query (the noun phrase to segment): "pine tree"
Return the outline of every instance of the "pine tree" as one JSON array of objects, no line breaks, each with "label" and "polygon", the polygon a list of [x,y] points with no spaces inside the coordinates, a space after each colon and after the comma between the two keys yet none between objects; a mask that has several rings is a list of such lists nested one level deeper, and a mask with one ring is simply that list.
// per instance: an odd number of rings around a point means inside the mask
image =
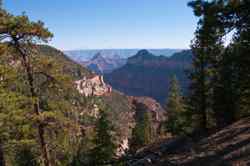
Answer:
[{"label": "pine tree", "polygon": [[221,53],[223,52],[222,38],[223,36],[224,30],[221,26],[220,20],[217,16],[217,12],[220,11],[221,7],[220,1],[218,5],[213,2],[203,1],[198,0],[192,1],[189,4],[193,9],[196,16],[200,18],[195,34],[195,38],[192,43],[193,61],[189,76],[191,80],[189,99],[189,110],[193,113],[196,124],[194,124],[194,127],[201,132],[208,133],[209,126],[210,122],[213,118],[212,113],[213,115],[213,95],[214,87],[217,82],[217,69],[218,61],[221,57]]},{"label": "pine tree", "polygon": [[[3,142],[5,147],[13,146],[13,142],[18,145],[25,143],[40,145],[38,156],[42,155],[42,160],[46,166],[51,165],[57,165],[67,161],[57,160],[57,156],[64,156],[66,153],[71,154],[74,149],[69,145],[74,145],[72,141],[76,134],[75,131],[78,130],[79,124],[74,118],[77,113],[76,109],[83,108],[79,104],[78,99],[81,98],[74,88],[74,83],[71,77],[65,74],[65,68],[63,64],[53,57],[41,55],[43,46],[37,45],[37,43],[46,42],[53,36],[44,26],[42,22],[33,22],[29,20],[27,16],[14,16],[3,10],[0,14],[0,35],[1,45],[7,49],[6,53],[0,57],[0,88],[1,92],[0,99],[0,120],[5,123],[0,123],[1,129],[0,128],[1,136],[5,136]],[[11,156],[11,152],[8,152],[8,156]],[[12,131],[7,129],[12,127]],[[17,133],[15,136],[13,133]]]},{"label": "pine tree", "polygon": [[26,145],[22,145],[22,147],[17,147],[16,150],[14,158],[14,161],[13,165],[18,166],[37,166],[38,164],[38,162],[34,152],[32,152],[32,148]]},{"label": "pine tree", "polygon": [[153,140],[153,132],[152,123],[152,119],[151,115],[148,111],[144,113],[143,118],[142,125],[143,123],[144,135],[144,143],[145,145],[150,144]]},{"label": "pine tree", "polygon": [[[190,6],[193,7],[195,15],[200,18],[197,30],[195,43],[193,43],[194,61],[194,70],[191,75],[191,102],[190,107],[195,113],[195,110],[202,110],[204,119],[209,120],[208,116],[205,119],[205,115],[213,115],[216,120],[216,125],[220,128],[230,124],[238,118],[248,115],[250,106],[249,98],[250,94],[249,80],[249,66],[250,62],[248,54],[249,52],[249,31],[250,21],[249,17],[250,12],[249,7],[250,2],[246,0],[240,1],[205,1],[197,0],[189,3]],[[222,45],[222,38],[234,30],[232,43],[225,50]],[[200,102],[202,108],[195,109]],[[205,120],[203,120],[203,129],[205,125]],[[199,71],[195,73],[196,69]],[[208,109],[201,109],[206,107]],[[208,125],[208,120],[206,124]]]},{"label": "pine tree", "polygon": [[168,132],[172,133],[174,135],[178,135],[183,133],[184,131],[184,123],[185,119],[184,118],[185,108],[183,98],[181,94],[180,88],[176,76],[174,76],[172,80],[171,80],[167,103],[166,107],[167,113],[166,127]]},{"label": "pine tree", "polygon": [[98,166],[99,165],[105,165],[110,162],[111,162],[115,154],[116,147],[114,141],[114,129],[109,120],[107,110],[100,110],[100,114],[96,124],[95,129],[96,135],[94,139],[94,144],[95,146],[90,155],[91,159],[91,164],[94,165]]},{"label": "pine tree", "polygon": [[239,106],[240,110],[238,118],[250,115],[250,77],[248,73],[250,72],[250,60],[249,56],[250,48],[250,11],[249,4],[250,6],[250,1],[246,0],[242,0],[244,1],[230,2],[232,3],[230,7],[231,11],[235,13],[235,18],[231,19],[229,13],[227,18],[229,18],[230,22],[235,23],[234,26],[235,26],[237,31],[236,32],[234,38],[234,53],[236,57],[235,59],[237,64],[238,76],[239,76],[238,80],[239,94]]},{"label": "pine tree", "polygon": [[140,148],[152,142],[152,121],[150,113],[148,112],[146,106],[141,103],[139,103],[135,102],[136,113],[135,114],[135,126],[132,130],[132,134],[131,138],[129,142],[129,147],[130,153],[134,153]]},{"label": "pine tree", "polygon": [[232,52],[232,47],[228,46],[223,54],[223,56],[220,62],[219,63],[217,70],[218,70],[218,78],[216,83],[217,83],[214,87],[213,105],[214,113],[215,113],[216,125],[217,128],[222,128],[230,124],[236,120],[236,115],[239,109],[237,108],[238,99],[237,85],[236,81],[238,76],[236,67],[235,62],[237,61],[234,56]]},{"label": "pine tree", "polygon": [[[30,48],[34,47],[35,42],[45,41],[46,42],[52,35],[48,30],[44,28],[42,22],[32,22],[25,16],[18,16],[16,17],[4,12],[2,14],[5,19],[1,18],[1,25],[0,32],[1,32],[0,36],[2,40],[9,40],[10,45],[14,48],[14,50],[21,60],[27,76],[27,80],[29,84],[30,97],[37,101],[34,102],[33,109],[35,113],[39,116],[40,114],[39,102],[37,92],[35,91],[34,78],[32,71],[32,67],[30,61],[30,52],[33,50]],[[49,157],[47,147],[44,136],[44,126],[40,123],[38,127],[39,138],[42,150],[43,157],[44,159],[44,163],[46,166],[50,166]]]},{"label": "pine tree", "polygon": [[135,154],[137,150],[143,146],[144,145],[143,134],[141,127],[141,126],[138,125],[140,124],[136,124],[134,128],[132,130],[132,135],[129,141],[129,153]]}]

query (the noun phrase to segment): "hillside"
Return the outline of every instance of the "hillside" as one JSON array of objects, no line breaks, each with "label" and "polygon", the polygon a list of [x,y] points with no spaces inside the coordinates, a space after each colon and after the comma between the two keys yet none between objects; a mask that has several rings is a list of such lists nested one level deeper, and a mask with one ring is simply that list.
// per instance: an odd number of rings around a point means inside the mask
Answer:
[{"label": "hillside", "polygon": [[[48,56],[54,57],[57,59],[57,63],[61,63],[64,64],[65,72],[65,74],[69,74],[74,77],[75,80],[77,81],[83,78],[90,79],[90,78],[94,78],[96,75],[89,70],[75,62],[69,59],[65,54],[58,50],[52,47],[43,45],[44,46],[40,46],[38,51],[43,55]],[[117,91],[111,91],[110,94],[104,94],[100,96],[104,102],[104,104],[107,104],[109,108],[110,107],[112,112],[111,114],[114,118],[114,119],[118,120],[117,124],[123,124],[130,123],[127,121],[123,123],[122,123],[119,118],[120,117],[120,113],[128,113],[132,112],[128,98],[124,95],[120,93]],[[91,89],[94,88],[98,90],[99,86],[95,83],[92,85],[96,87],[90,87]]]},{"label": "hillside", "polygon": [[237,165],[245,166],[250,165],[250,118],[245,118],[217,132],[206,138],[202,139],[198,141],[193,140],[187,137],[178,138],[170,140],[166,140],[159,143],[156,143],[145,148],[138,152],[135,157],[131,160],[129,166],[178,166],[176,165],[184,166],[201,166],[199,165],[208,166],[239,166]]},{"label": "hillside", "polygon": [[[211,0],[161,1],[144,0],[132,1],[63,1],[30,1],[26,3],[19,1],[12,3],[6,0],[0,0],[0,166],[250,166],[250,0]],[[80,49],[65,51],[60,51],[52,46],[64,49]],[[184,47],[188,49],[170,49]]]},{"label": "hillside", "polygon": [[122,67],[116,70],[109,74],[105,74],[104,79],[114,88],[128,95],[135,96],[147,96],[151,97],[155,99],[160,103],[164,103],[167,97],[167,93],[169,88],[169,82],[172,76],[176,75],[181,85],[184,92],[188,85],[188,80],[185,72],[189,67],[191,63],[192,56],[191,55],[191,51],[188,50],[177,53],[170,57],[160,56],[156,56],[148,51],[146,50],[141,50],[134,56],[129,58],[126,64]]},{"label": "hillside", "polygon": [[[109,117],[116,130],[116,135],[118,136],[117,141],[121,144],[129,138],[131,134],[131,130],[135,124],[134,115],[135,111],[133,103],[131,101],[133,97],[126,95],[118,91],[114,90],[107,84],[103,82],[102,77],[95,74],[89,71],[89,70],[75,62],[74,62],[68,58],[61,52],[52,47],[46,46],[40,46],[39,48],[42,55],[55,57],[58,61],[56,62],[64,64],[65,70],[65,74],[69,74],[74,76],[77,86],[78,91],[81,92],[83,89],[82,97],[86,99],[88,104],[91,104],[87,108],[83,108],[82,114],[86,115],[90,115],[94,117],[98,115],[95,108],[93,108],[92,97],[96,97],[97,99],[101,99],[102,104],[110,108]],[[154,123],[157,127],[164,116],[163,115],[163,111],[164,111],[161,107],[159,103],[152,99],[148,98],[147,97],[145,102],[141,99],[135,99],[140,101],[141,103],[145,104],[149,111],[152,112],[153,117],[160,117],[160,120],[156,120]],[[88,127],[93,128],[91,122]],[[151,107],[146,105],[151,105],[156,107]]]},{"label": "hillside", "polygon": [[65,72],[65,73],[70,75],[74,77],[72,78],[79,79],[85,76],[90,77],[88,76],[93,76],[93,74],[89,69],[85,68],[78,64],[73,61],[69,58],[62,52],[50,46],[46,45],[40,45],[36,48],[38,48],[38,53],[41,55],[53,57],[57,60],[58,63],[63,64]]}]

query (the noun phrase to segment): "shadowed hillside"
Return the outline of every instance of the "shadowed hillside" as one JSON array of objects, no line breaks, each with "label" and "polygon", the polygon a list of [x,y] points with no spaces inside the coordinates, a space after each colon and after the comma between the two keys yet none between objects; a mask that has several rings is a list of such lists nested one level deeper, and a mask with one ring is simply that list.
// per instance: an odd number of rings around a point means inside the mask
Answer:
[{"label": "shadowed hillside", "polygon": [[186,166],[201,166],[199,165],[208,166],[235,166],[239,165],[246,166],[250,164],[250,118],[245,118],[225,128],[206,138],[199,140],[198,142],[187,137],[182,137],[170,140],[165,140],[160,143],[156,143],[147,147],[143,149],[135,155],[134,160],[131,160],[130,166],[150,166],[148,165],[157,166],[175,166],[179,165]]},{"label": "shadowed hillside", "polygon": [[170,81],[173,75],[176,75],[184,91],[185,91],[188,85],[188,81],[185,72],[189,67],[191,63],[191,51],[183,51],[179,53],[175,53],[173,56],[169,57],[160,56],[156,56],[146,50],[141,50],[134,56],[129,58],[126,65],[116,70],[111,73],[104,76],[105,80],[114,88],[125,93],[125,94],[135,96],[149,96],[157,100],[158,102],[163,103],[166,101]]}]

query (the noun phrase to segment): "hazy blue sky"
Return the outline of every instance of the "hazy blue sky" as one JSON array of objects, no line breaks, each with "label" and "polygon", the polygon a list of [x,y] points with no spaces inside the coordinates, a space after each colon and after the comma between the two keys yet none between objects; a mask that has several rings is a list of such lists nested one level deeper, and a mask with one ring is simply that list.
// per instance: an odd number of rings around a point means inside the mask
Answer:
[{"label": "hazy blue sky", "polygon": [[4,0],[4,7],[14,14],[20,14],[24,11],[33,20],[40,20],[44,21],[47,27],[55,34],[51,44],[61,49],[67,50],[71,49],[102,48],[188,48],[196,26],[196,19],[193,15],[192,10],[187,5],[188,0]]}]

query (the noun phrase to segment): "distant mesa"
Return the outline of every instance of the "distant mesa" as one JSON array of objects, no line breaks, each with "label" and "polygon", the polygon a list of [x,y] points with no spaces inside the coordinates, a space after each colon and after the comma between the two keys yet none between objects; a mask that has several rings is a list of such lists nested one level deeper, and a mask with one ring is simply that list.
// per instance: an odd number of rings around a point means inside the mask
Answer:
[{"label": "distant mesa", "polygon": [[104,58],[106,57],[105,56],[102,52],[98,52],[93,56],[91,60],[82,62],[79,63],[81,64],[97,74],[101,75],[107,73],[109,73],[118,68],[121,67],[126,64],[126,60],[124,59],[122,59],[117,55],[112,56]]},{"label": "distant mesa", "polygon": [[125,65],[115,70],[110,73],[104,75],[104,80],[114,88],[128,95],[133,96],[148,96],[153,98],[162,104],[166,102],[171,78],[176,75],[184,93],[186,93],[187,88],[189,83],[187,78],[186,71],[191,67],[192,59],[192,54],[191,50],[186,50],[176,53],[170,57],[160,56],[156,56],[147,50],[139,50],[138,53],[128,59]]},{"label": "distant mesa", "polygon": [[89,50],[79,50],[65,51],[65,54],[67,54],[69,58],[89,69],[97,74],[101,74],[101,75],[113,72],[115,70],[124,66],[129,58],[133,56],[139,52],[139,56],[142,55],[147,55],[148,53],[149,52],[155,55],[160,56],[168,57],[172,55],[177,52],[181,51],[181,49],[151,49],[147,50],[143,49],[144,50],[136,49],[91,49]]},{"label": "distant mesa", "polygon": [[[88,49],[84,50],[74,50],[64,51],[66,55],[67,55],[73,60],[77,62],[79,62],[90,61],[96,54],[100,52],[102,56],[106,59],[114,59],[117,57],[120,59],[127,59],[132,56],[134,56],[137,52],[141,50],[142,49]],[[184,49],[172,49],[165,48],[161,49],[148,49],[148,51],[149,51],[155,55],[162,55],[168,57],[174,54],[174,53],[182,51]]]},{"label": "distant mesa", "polygon": [[[169,86],[169,83],[173,75],[176,75],[181,86],[184,94],[186,93],[189,82],[186,74],[186,70],[190,68],[192,60],[192,54],[191,50],[163,49],[148,49],[150,50],[142,49],[143,50],[135,49],[111,49],[107,50],[84,50],[74,51],[70,52],[71,59],[77,58],[76,62],[92,71],[98,75],[103,75],[106,83],[110,85],[115,89],[122,92],[127,95],[132,96],[149,96],[162,104],[166,103]],[[88,60],[84,60],[85,55],[86,56]]]},{"label": "distant mesa", "polygon": [[105,59],[102,55],[101,52],[97,52],[99,53],[95,54],[91,60],[92,61],[98,60],[102,60],[105,61]]},{"label": "distant mesa", "polygon": [[142,56],[151,54],[148,50],[144,49],[141,50],[137,52],[139,53],[135,54],[138,56]]}]

